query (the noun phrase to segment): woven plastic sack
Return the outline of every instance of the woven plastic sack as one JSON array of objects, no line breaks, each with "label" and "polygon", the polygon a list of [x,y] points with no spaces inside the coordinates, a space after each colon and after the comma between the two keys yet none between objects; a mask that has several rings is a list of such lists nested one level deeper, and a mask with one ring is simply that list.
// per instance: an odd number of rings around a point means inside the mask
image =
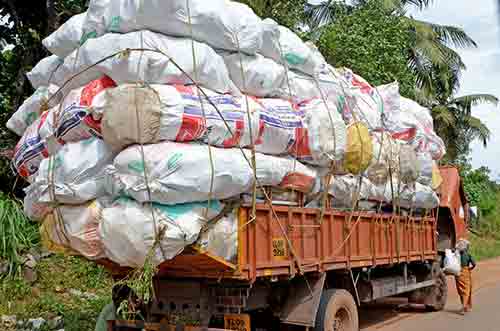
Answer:
[{"label": "woven plastic sack", "polygon": [[443,179],[441,175],[440,170],[436,163],[434,161],[432,168],[432,183],[431,187],[435,190],[437,190],[441,185],[443,181]]},{"label": "woven plastic sack", "polygon": [[33,177],[33,183],[25,189],[25,214],[33,220],[39,220],[44,217],[46,213],[51,211],[53,206],[57,203],[68,204],[81,204],[106,195],[105,180],[105,167],[112,163],[114,155],[113,150],[101,140],[96,138],[92,138],[81,142],[64,145],[52,158],[42,160],[38,172]]},{"label": "woven plastic sack", "polygon": [[63,64],[64,60],[55,55],[53,55],[43,59],[35,65],[35,67],[29,72],[26,75],[31,84],[35,89],[52,84],[59,85],[55,83],[55,76],[56,72]]},{"label": "woven plastic sack", "polygon": [[[163,143],[143,146],[144,156],[143,162],[141,147],[137,146],[129,147],[118,155],[114,161],[114,166],[108,168],[106,179],[110,180],[108,187],[113,195],[124,194],[142,202],[151,200],[155,202],[171,205],[181,203],[201,201],[212,199],[225,199],[237,196],[252,189],[254,181],[253,171],[239,149],[224,149],[211,147],[211,157],[213,161],[213,173],[210,160],[209,147],[206,145],[165,142]],[[301,174],[312,179],[310,183],[314,185],[315,171],[292,159],[282,158],[256,153],[256,175],[261,185],[266,186],[279,186],[290,175]],[[148,171],[149,190],[144,178],[145,166]],[[246,157],[251,160],[251,151],[245,151]],[[301,188],[307,192],[312,191],[314,187]]]},{"label": "woven plastic sack", "polygon": [[87,37],[101,36],[108,32],[125,33],[141,30],[149,30],[168,35],[192,38],[216,48],[232,51],[240,50],[245,53],[254,54],[262,47],[262,32],[261,19],[247,6],[238,2],[221,0],[189,0],[189,9],[185,0],[173,0],[165,1],[161,0],[135,1],[99,0],[90,0],[87,19],[85,23],[85,32]]},{"label": "woven plastic sack", "polygon": [[347,85],[343,86],[344,93],[338,97],[339,109],[341,109],[345,121],[349,124],[360,122],[364,123],[371,131],[383,129],[382,120],[382,115],[394,111],[392,110],[386,110],[385,105],[390,103],[385,102],[378,90],[361,77],[346,69],[339,72],[342,77],[340,81]]},{"label": "woven plastic sack", "polygon": [[290,68],[295,69],[309,75],[315,76],[319,73],[324,70],[327,64],[322,56],[318,56],[318,52],[316,52],[302,41],[300,37],[286,27],[279,25],[271,19],[266,19],[262,22],[263,28],[263,43],[260,53],[266,57],[272,59],[281,64],[285,65]]},{"label": "woven plastic sack", "polygon": [[381,185],[385,184],[391,175],[394,177],[399,173],[399,156],[400,144],[393,139],[390,134],[386,133],[376,132],[372,133],[373,149],[373,158],[366,172],[367,177],[376,185]]},{"label": "woven plastic sack", "polygon": [[120,148],[136,143],[156,143],[162,141],[175,141],[179,142],[200,141],[219,147],[249,147],[254,143],[257,151],[265,154],[276,155],[291,155],[302,161],[317,165],[328,165],[333,160],[341,159],[345,150],[346,128],[334,104],[326,104],[321,100],[315,99],[296,105],[286,100],[237,97],[229,95],[222,95],[206,89],[200,92],[195,87],[155,85],[145,87],[134,85],[123,85],[99,95],[92,104],[95,116],[102,117],[102,132],[105,140],[113,146]]},{"label": "woven plastic sack", "polygon": [[417,153],[418,169],[418,176],[417,180],[420,184],[428,186],[432,186],[433,168],[434,162],[430,153],[425,153],[419,152],[421,153]]},{"label": "woven plastic sack", "polygon": [[209,227],[207,231],[201,233],[201,235],[196,244],[203,250],[214,256],[219,257],[229,262],[236,264],[238,256],[238,215],[239,209],[235,209],[230,214],[226,215]]},{"label": "woven plastic sack", "polygon": [[277,96],[277,92],[281,86],[285,83],[286,76],[285,72],[285,68],[274,61],[261,55],[247,55],[238,53],[228,54],[222,54],[231,78],[236,85],[243,93],[259,97],[272,97]]},{"label": "woven plastic sack", "polygon": [[197,239],[203,226],[222,211],[224,205],[215,200],[211,201],[210,205],[206,202],[202,203],[184,204],[172,206],[142,204],[130,199],[120,198],[110,207],[105,209],[102,213],[102,220],[99,227],[99,234],[104,246],[106,256],[114,262],[122,266],[135,267],[142,267],[155,242],[160,238],[158,245],[152,254],[152,264],[157,265],[173,258],[182,252],[186,246],[193,244]]},{"label": "woven plastic sack", "polygon": [[79,47],[83,34],[83,27],[86,16],[86,11],[85,13],[79,14],[72,17],[41,42],[51,53],[56,55],[61,58],[64,58]]},{"label": "woven plastic sack", "polygon": [[412,146],[408,145],[401,145],[400,149],[399,158],[399,172],[398,176],[400,181],[406,184],[415,183],[419,176],[419,164],[416,153]]},{"label": "woven plastic sack", "polygon": [[409,209],[421,209],[430,210],[438,207],[440,201],[438,196],[430,186],[426,186],[421,184],[417,182],[417,183],[410,185],[398,183],[400,188],[399,196],[396,198],[399,203],[401,207]]},{"label": "woven plastic sack", "polygon": [[109,87],[114,86],[114,82],[106,77],[104,77],[98,80],[93,81],[84,87],[73,91],[63,100],[61,105],[55,107],[44,113],[31,125],[26,130],[14,149],[14,153],[13,164],[19,175],[27,179],[38,171],[38,168],[42,160],[56,153],[59,148],[66,143],[72,142],[76,142],[96,136],[100,137],[100,130],[99,123],[95,122],[90,114],[90,110],[94,97]]},{"label": "woven plastic sack", "polygon": [[[201,85],[222,93],[231,92],[239,95],[239,91],[229,77],[228,71],[222,58],[211,48],[207,45],[187,39],[171,37],[148,31],[139,31],[125,34],[110,33],[96,39],[89,39],[77,50],[66,57],[64,63],[56,72],[54,76],[54,83],[60,86],[73,76],[77,75],[65,87],[65,91],[79,87],[105,74],[118,84],[143,82],[154,84],[192,84],[194,78]],[[193,46],[196,54],[196,67],[191,56]],[[151,51],[125,51],[128,49],[146,49]],[[174,62],[182,69],[184,73],[176,66]],[[164,53],[153,52],[156,50]]]},{"label": "woven plastic sack", "polygon": [[347,142],[345,155],[343,165],[344,170],[355,175],[359,174],[365,171],[371,163],[373,156],[373,144],[367,127],[361,123],[356,123],[347,127]]},{"label": "woven plastic sack", "polygon": [[43,245],[50,251],[70,255],[81,255],[90,260],[98,260],[106,257],[103,244],[99,235],[98,230],[102,217],[103,210],[108,203],[106,200],[97,200],[78,206],[60,206],[57,211],[50,214],[45,218],[40,230]]},{"label": "woven plastic sack", "polygon": [[421,106],[417,103],[401,96],[400,101],[400,111],[390,113],[386,120],[387,129],[392,133],[394,138],[405,141],[411,144],[417,152],[429,152],[434,160],[440,160],[446,152],[444,143],[440,137],[435,133],[433,125],[433,120],[429,110]]},{"label": "woven plastic sack", "polygon": [[[18,135],[22,136],[27,128],[37,119],[39,118],[42,113],[58,104],[61,100],[62,95],[54,96],[57,92],[59,88],[54,85],[47,86],[43,86],[37,89],[32,96],[25,100],[23,104],[19,108],[11,117],[5,126]],[[51,99],[50,104],[49,99]]]}]

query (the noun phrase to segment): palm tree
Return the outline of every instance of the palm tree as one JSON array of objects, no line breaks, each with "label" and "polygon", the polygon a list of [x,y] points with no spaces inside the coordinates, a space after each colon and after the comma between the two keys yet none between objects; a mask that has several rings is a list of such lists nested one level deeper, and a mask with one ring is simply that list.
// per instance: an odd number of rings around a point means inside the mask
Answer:
[{"label": "palm tree", "polygon": [[[450,72],[460,73],[460,71],[465,69],[465,65],[457,52],[450,47],[462,48],[471,47],[477,47],[476,43],[460,28],[456,27],[436,24],[414,19],[413,17],[408,17],[414,41],[414,47],[410,50],[409,59],[409,66],[415,74],[417,78],[417,86],[426,98],[433,95],[435,88],[436,73],[431,72],[437,68],[451,68]],[[316,4],[310,4],[306,5],[306,19],[308,24],[313,31],[312,35],[318,35],[313,32],[321,31],[321,27],[334,21],[335,17],[339,10],[349,10],[356,7],[365,4],[367,0],[354,0],[348,6],[339,5],[337,0],[329,0]],[[409,6],[413,6],[422,9],[430,5],[433,0],[381,0],[383,9],[391,12],[406,13],[405,9]]]}]

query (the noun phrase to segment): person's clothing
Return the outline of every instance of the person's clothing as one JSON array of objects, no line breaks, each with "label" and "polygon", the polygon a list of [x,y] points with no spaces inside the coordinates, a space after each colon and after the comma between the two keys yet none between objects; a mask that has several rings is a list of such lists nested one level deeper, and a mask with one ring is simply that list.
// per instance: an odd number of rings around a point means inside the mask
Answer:
[{"label": "person's clothing", "polygon": [[472,275],[471,268],[467,267],[463,267],[459,276],[455,277],[457,290],[460,297],[461,302],[465,310],[470,310],[472,307]]},{"label": "person's clothing", "polygon": [[475,268],[476,264],[471,254],[466,250],[460,252],[461,262],[461,267],[463,268],[468,267]]}]

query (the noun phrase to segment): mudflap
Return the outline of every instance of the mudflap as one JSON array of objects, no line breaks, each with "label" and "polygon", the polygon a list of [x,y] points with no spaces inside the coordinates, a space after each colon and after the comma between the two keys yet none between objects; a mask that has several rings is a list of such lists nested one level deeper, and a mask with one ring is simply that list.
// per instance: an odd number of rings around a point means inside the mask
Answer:
[{"label": "mudflap", "polygon": [[314,327],[319,306],[324,287],[326,277],[326,273],[320,274],[313,274],[295,277],[291,282],[289,291],[289,295],[281,311],[280,317],[281,323],[308,327]]}]

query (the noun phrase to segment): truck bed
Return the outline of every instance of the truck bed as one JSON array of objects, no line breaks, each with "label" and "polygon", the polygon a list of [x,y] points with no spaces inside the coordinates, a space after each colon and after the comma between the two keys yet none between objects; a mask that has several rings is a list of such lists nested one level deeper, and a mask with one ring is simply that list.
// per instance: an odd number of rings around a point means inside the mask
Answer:
[{"label": "truck bed", "polygon": [[[264,277],[288,278],[299,273],[318,272],[340,269],[347,269],[435,259],[437,253],[436,222],[435,217],[399,217],[391,213],[359,212],[347,212],[326,208],[322,221],[318,221],[320,210],[316,209],[297,207],[257,204],[255,221],[249,222],[252,209],[249,205],[240,207],[239,214],[238,247],[237,263],[233,264],[196,247],[189,247],[182,254],[160,266],[159,277],[231,279],[253,283],[257,278]],[[127,273],[127,269],[120,268],[108,261],[100,261],[117,275]]]}]

